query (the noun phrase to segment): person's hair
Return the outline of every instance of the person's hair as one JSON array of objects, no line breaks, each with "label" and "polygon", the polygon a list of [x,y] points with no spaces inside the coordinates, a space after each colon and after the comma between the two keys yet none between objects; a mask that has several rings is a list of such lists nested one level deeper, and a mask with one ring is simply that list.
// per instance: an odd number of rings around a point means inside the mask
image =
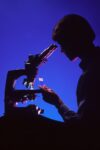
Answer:
[{"label": "person's hair", "polygon": [[53,40],[58,42],[59,43],[63,42],[61,41],[70,40],[75,40],[75,38],[83,40],[87,43],[88,42],[93,42],[93,41],[95,38],[95,34],[92,28],[86,19],[82,17],[79,15],[74,14],[70,14],[65,16],[55,25],[55,26],[53,30],[52,36]]}]

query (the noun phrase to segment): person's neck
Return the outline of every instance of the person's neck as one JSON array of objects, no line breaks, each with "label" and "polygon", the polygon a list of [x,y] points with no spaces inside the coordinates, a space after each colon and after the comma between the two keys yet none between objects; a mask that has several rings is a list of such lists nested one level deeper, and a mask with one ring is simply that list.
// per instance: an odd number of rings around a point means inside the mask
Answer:
[{"label": "person's neck", "polygon": [[86,47],[82,48],[82,52],[79,56],[80,59],[83,60],[89,57],[92,52],[94,51],[95,45],[93,44],[91,44]]}]

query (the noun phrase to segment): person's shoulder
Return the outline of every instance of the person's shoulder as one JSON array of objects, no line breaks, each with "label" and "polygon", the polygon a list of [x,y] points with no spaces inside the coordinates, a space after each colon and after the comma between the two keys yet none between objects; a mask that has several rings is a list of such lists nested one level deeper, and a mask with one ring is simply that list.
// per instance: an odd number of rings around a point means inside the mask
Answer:
[{"label": "person's shoulder", "polygon": [[93,55],[95,59],[96,58],[97,61],[99,59],[100,61],[100,47],[98,46],[99,47],[95,47]]},{"label": "person's shoulder", "polygon": [[100,47],[95,47],[95,48],[92,54],[91,61],[90,60],[91,64],[90,66],[92,66],[90,68],[94,70],[100,70],[100,66],[99,68],[100,62]]}]

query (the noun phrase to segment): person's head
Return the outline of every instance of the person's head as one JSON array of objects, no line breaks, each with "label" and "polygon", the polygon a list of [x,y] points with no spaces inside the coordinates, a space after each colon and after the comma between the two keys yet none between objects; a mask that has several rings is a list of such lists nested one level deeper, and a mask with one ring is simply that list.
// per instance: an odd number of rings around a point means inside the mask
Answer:
[{"label": "person's head", "polygon": [[95,34],[93,30],[87,20],[82,17],[79,15],[74,14],[71,14],[64,16],[55,26],[53,30],[52,36],[53,40],[59,43],[61,47],[62,51],[63,52],[68,56],[70,60],[72,60],[76,58],[76,57],[80,57],[84,50],[85,52],[85,49],[89,49],[87,48],[92,45],[95,38]]}]

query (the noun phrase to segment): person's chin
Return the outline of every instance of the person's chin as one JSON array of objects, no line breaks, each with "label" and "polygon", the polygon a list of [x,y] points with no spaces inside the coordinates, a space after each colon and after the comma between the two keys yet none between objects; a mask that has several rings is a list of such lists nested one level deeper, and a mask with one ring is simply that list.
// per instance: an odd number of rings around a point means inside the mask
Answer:
[{"label": "person's chin", "polygon": [[72,60],[73,62],[77,60],[78,57],[76,56],[69,56],[71,57],[67,56],[71,62]]}]

